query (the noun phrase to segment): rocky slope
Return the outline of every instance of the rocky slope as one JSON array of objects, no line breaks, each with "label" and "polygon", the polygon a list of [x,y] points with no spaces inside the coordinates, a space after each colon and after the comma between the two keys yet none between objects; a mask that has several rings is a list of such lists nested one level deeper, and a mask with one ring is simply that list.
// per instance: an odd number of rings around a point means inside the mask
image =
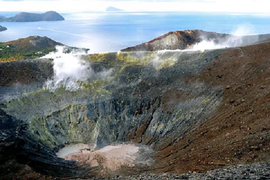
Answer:
[{"label": "rocky slope", "polygon": [[[158,180],[162,180],[166,179],[171,180],[180,179],[178,180],[183,180],[190,179],[188,180],[215,179],[270,179],[270,163],[268,162],[266,163],[261,163],[249,165],[236,165],[210,171],[198,173],[198,172],[189,173],[180,175],[178,174],[170,174],[166,173],[160,174],[144,174],[129,176],[119,176],[111,178],[102,178],[102,180],[106,180],[108,179],[115,180],[119,179],[126,180],[147,180],[151,179]],[[98,178],[92,178],[94,179],[92,180],[96,179]]]},{"label": "rocky slope", "polygon": [[[44,84],[56,75],[50,60],[42,60],[20,61],[0,64],[0,113],[2,130],[0,135],[1,171],[6,173],[0,178],[24,177],[47,178],[85,178],[106,176],[166,173],[180,174],[190,172],[203,172],[238,164],[249,164],[259,162],[270,162],[270,121],[269,116],[270,42],[264,42],[243,47],[201,51],[128,52],[89,55],[84,57],[84,66],[89,63],[87,80],[79,83],[80,88],[75,91],[68,90],[64,84],[53,90],[44,88]],[[87,165],[65,160],[56,156],[58,150],[66,145],[75,143],[84,143],[99,149],[113,144],[130,143],[147,146],[153,150],[154,154],[145,154],[144,159],[151,158],[155,161],[148,165],[143,166],[138,163],[143,159],[136,158],[135,167],[123,166],[119,171],[111,171],[100,165],[107,159],[102,159],[95,168],[91,168]]]},{"label": "rocky slope", "polygon": [[45,21],[61,21],[65,19],[58,13],[54,11],[47,11],[49,12],[41,13],[42,14],[34,13],[22,12],[18,14],[13,17],[7,18],[2,16],[1,18],[0,16],[0,21],[9,22],[28,22]]},{"label": "rocky slope", "polygon": [[255,43],[270,39],[270,34],[260,35],[246,36],[242,37],[238,36],[234,36],[227,34],[218,33],[199,30],[187,30],[185,31],[176,31],[167,33],[163,35],[148,42],[144,43],[131,47],[126,48],[120,51],[146,51],[169,50],[183,50],[192,48],[195,45],[203,41],[208,42],[213,42],[211,43],[224,47],[222,48],[229,47],[233,47],[249,45]]},{"label": "rocky slope", "polygon": [[7,28],[3,26],[0,25],[0,32],[3,31],[7,30]]}]

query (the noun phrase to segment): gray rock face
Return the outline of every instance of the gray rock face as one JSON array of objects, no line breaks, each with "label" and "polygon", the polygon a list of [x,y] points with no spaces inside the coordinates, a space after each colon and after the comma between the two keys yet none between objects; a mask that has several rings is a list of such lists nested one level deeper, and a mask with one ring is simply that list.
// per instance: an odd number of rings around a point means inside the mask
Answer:
[{"label": "gray rock face", "polygon": [[265,162],[267,163],[261,163],[249,165],[237,165],[215,170],[209,171],[205,173],[191,173],[179,175],[164,173],[166,174],[145,174],[133,176],[121,176],[110,178],[103,178],[103,180],[109,180],[107,179],[114,180],[120,179],[123,180],[138,180],[136,179],[145,180],[165,180],[163,179],[173,180],[177,179],[182,180],[197,180],[201,179],[214,180],[235,179],[239,180],[250,179],[257,180],[262,179],[267,180],[265,179],[270,179],[270,162]]},{"label": "gray rock face", "polygon": [[270,39],[270,35],[268,34],[259,35],[243,36],[235,36],[227,34],[220,33],[210,32],[199,30],[188,30],[184,31],[176,31],[167,33],[148,42],[144,43],[134,46],[123,49],[120,51],[147,51],[170,50],[183,50],[191,48],[196,44],[205,41],[212,42],[218,45],[225,47],[235,47],[244,46],[256,43]]},{"label": "gray rock face", "polygon": [[13,17],[7,18],[4,17],[0,18],[0,21],[11,22],[28,22],[45,21],[61,21],[65,19],[58,13],[54,11],[49,11],[41,14],[34,13],[22,12],[18,14]]},{"label": "gray rock face", "polygon": [[171,50],[179,49],[181,50],[186,49],[190,46],[202,41],[203,39],[205,40],[224,41],[226,37],[230,36],[228,34],[224,34],[212,32],[208,32],[200,30],[187,30],[185,31],[176,31],[167,33],[163,35],[148,42],[121,50],[122,51],[147,51],[166,50],[164,49]]},{"label": "gray rock face", "polygon": [[3,31],[7,30],[7,28],[3,26],[0,25],[0,32]]}]

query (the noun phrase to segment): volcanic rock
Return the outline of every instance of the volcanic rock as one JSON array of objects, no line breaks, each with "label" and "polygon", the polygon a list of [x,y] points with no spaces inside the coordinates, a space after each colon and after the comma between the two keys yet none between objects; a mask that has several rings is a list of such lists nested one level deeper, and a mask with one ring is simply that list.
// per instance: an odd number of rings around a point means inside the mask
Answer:
[{"label": "volcanic rock", "polygon": [[192,49],[193,46],[203,41],[208,42],[213,42],[211,43],[224,47],[222,48],[228,47],[232,47],[243,46],[252,44],[270,39],[270,35],[268,34],[263,35],[241,36],[235,36],[227,34],[213,32],[209,32],[200,30],[188,30],[184,31],[175,31],[167,33],[163,35],[148,42],[144,43],[131,47],[125,48],[120,51],[146,51],[169,50],[179,50]]},{"label": "volcanic rock", "polygon": [[[0,105],[2,125],[6,130],[0,133],[1,145],[1,150],[5,155],[1,157],[1,171],[6,172],[4,177],[18,177],[22,170],[23,177],[40,174],[39,178],[45,176],[60,178],[103,178],[104,166],[90,166],[82,161],[70,161],[57,157],[57,152],[64,147],[76,143],[86,144],[98,151],[107,146],[112,146],[116,144],[131,144],[147,146],[152,149],[153,153],[143,152],[144,156],[134,160],[134,166],[129,164],[109,173],[106,177],[133,175],[140,178],[146,174],[148,179],[159,177],[156,173],[173,173],[174,175],[166,177],[198,177],[192,174],[176,175],[191,172],[205,172],[208,177],[222,177],[226,178],[234,175],[248,177],[269,177],[267,167],[270,160],[270,129],[269,108],[270,88],[269,84],[270,74],[270,42],[266,41],[248,46],[233,48],[199,51],[124,52],[100,54],[91,54],[84,57],[80,63],[89,66],[89,76],[86,80],[76,82],[81,87],[75,91],[69,90],[64,84],[52,90],[44,86],[48,80],[53,80],[56,74],[51,60],[43,60],[19,61],[0,64]],[[149,158],[153,159],[153,163],[142,166],[136,166],[140,162]],[[239,164],[252,164],[262,161],[262,165],[239,168]],[[225,170],[209,171],[221,168],[230,170],[231,174],[226,174]],[[258,172],[263,175],[253,176],[251,172]],[[10,171],[11,167],[21,167]],[[12,122],[9,126],[7,121]]]}]

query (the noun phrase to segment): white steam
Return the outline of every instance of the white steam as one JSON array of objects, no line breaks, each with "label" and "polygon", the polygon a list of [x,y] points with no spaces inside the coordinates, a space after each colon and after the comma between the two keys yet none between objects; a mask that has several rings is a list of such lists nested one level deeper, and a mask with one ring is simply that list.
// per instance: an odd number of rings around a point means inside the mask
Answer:
[{"label": "white steam", "polygon": [[256,42],[258,39],[258,37],[256,36],[249,37],[249,38],[243,36],[247,36],[252,34],[253,30],[253,26],[249,25],[239,25],[236,30],[231,33],[233,35],[231,35],[227,37],[222,40],[220,40],[217,42],[214,40],[207,40],[207,38],[202,36],[202,41],[196,44],[189,48],[189,50],[193,50],[195,51],[199,50],[214,49],[218,49],[232,47],[238,47],[244,45],[245,45]]},{"label": "white steam", "polygon": [[62,86],[63,86],[67,89],[65,90],[74,91],[80,89],[80,83],[89,79],[93,73],[93,71],[91,68],[90,63],[83,60],[82,60],[81,56],[86,54],[86,52],[81,51],[77,51],[75,52],[74,50],[69,53],[65,53],[67,52],[67,48],[62,46],[56,46],[56,52],[52,52],[41,58],[52,58],[53,60],[53,65],[54,75],[52,79],[47,81],[45,85],[45,88],[47,88],[52,91],[54,91],[58,88]]},{"label": "white steam", "polygon": [[214,49],[218,49],[227,47],[229,47],[224,44],[217,44],[212,40],[213,41],[204,40],[194,45],[190,48],[190,50],[194,50],[195,51],[199,50]]},{"label": "white steam", "polygon": [[239,36],[244,36],[251,35],[254,31],[254,27],[251,25],[247,25],[248,24],[244,25],[239,25],[236,30],[231,33],[232,35]]}]

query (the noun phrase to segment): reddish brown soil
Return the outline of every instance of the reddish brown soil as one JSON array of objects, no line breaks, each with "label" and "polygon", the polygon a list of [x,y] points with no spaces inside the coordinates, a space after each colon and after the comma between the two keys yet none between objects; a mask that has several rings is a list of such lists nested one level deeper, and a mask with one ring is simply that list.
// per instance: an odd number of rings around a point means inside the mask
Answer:
[{"label": "reddish brown soil", "polygon": [[[156,164],[152,167],[151,171],[157,173],[162,173],[166,172],[175,173],[184,173],[190,171],[204,171],[218,168],[230,165],[244,163],[251,163],[270,160],[270,68],[270,43],[266,42],[259,44],[245,47],[230,49],[225,49],[221,55],[207,67],[206,67],[201,75],[186,78],[185,82],[189,83],[202,82],[213,86],[219,86],[223,87],[223,98],[221,103],[211,115],[210,117],[198,125],[197,129],[186,134],[184,138],[176,142],[173,137],[165,146],[161,147],[155,156]],[[158,105],[158,103],[162,103],[163,108],[169,114],[174,105],[186,99],[193,98],[191,93],[170,89],[165,94],[161,100],[161,102],[157,101],[149,111],[153,112]],[[11,74],[13,78],[3,81],[2,84],[9,85],[14,84],[17,80],[27,84],[26,79],[31,78],[38,82],[38,78],[32,78],[32,73],[22,70],[16,74]],[[150,122],[148,115],[140,128],[131,130],[129,139],[133,138],[135,142],[139,143],[143,142],[143,135]],[[27,176],[32,174],[35,178],[43,178],[43,176],[37,173],[33,173],[20,167],[22,176]],[[2,68],[3,72],[13,69]],[[21,76],[28,78],[20,79]],[[24,64],[18,66],[23,68]],[[6,79],[6,76],[1,79]]]},{"label": "reddish brown soil", "polygon": [[193,96],[191,92],[187,92],[174,89],[170,89],[166,91],[162,98],[161,103],[164,110],[168,113],[172,113],[173,109],[177,103],[185,101],[192,98]]},{"label": "reddish brown soil", "polygon": [[171,146],[169,141],[167,146],[162,147],[155,157],[157,161],[157,165],[153,168],[153,172],[162,172],[184,173],[190,171],[203,171],[241,163],[250,163],[270,160],[270,69],[270,42],[250,46],[226,50],[208,67],[204,71],[201,76],[191,77],[186,81],[191,82],[200,81],[215,86],[222,86],[224,90],[223,100],[219,106],[209,118],[197,127],[195,132],[190,132],[181,140]]},{"label": "reddish brown soil", "polygon": [[[0,64],[0,86],[11,86],[17,84],[27,84],[39,82],[45,82],[48,78],[44,75],[38,75],[37,71],[41,71],[39,69],[39,64],[32,65],[26,62],[18,62],[14,63],[10,62],[12,63],[4,63]],[[53,72],[52,67],[51,70],[47,73],[51,75],[53,74]],[[52,65],[48,63],[43,66],[48,66],[48,67],[52,66]]]},{"label": "reddish brown soil", "polygon": [[172,34],[174,34],[178,37],[180,38],[178,39],[183,39],[183,40],[187,39],[187,41],[190,40],[192,40],[188,43],[193,44],[197,42],[193,39],[195,39],[199,38],[201,34],[206,33],[207,35],[207,33],[211,35],[212,37],[219,36],[223,37],[228,36],[228,34],[224,34],[213,32],[208,32],[200,30],[187,30],[183,31],[173,31],[165,34],[150,41],[147,43],[152,43],[158,40],[161,40]]},{"label": "reddish brown soil", "polygon": [[[174,31],[167,33],[152,40],[148,42],[144,43],[131,47],[126,48],[121,50],[122,51],[151,51],[155,50],[174,49],[186,49],[186,48],[195,44],[201,41],[203,37],[207,39],[217,39],[221,38],[221,39],[226,37],[230,35],[226,34],[212,32],[208,32],[200,30],[186,30],[184,31]],[[165,43],[164,40],[169,37],[170,38],[171,36],[176,37],[178,38],[168,46],[164,46]]]},{"label": "reddish brown soil", "polygon": [[35,36],[31,36],[26,38],[21,38],[17,40],[11,41],[4,43],[5,47],[7,45],[12,45],[16,47],[16,48],[20,50],[30,52],[28,51],[42,50],[47,49],[51,51],[55,50],[55,46],[58,45],[64,45],[62,44],[54,41],[46,37]]}]

